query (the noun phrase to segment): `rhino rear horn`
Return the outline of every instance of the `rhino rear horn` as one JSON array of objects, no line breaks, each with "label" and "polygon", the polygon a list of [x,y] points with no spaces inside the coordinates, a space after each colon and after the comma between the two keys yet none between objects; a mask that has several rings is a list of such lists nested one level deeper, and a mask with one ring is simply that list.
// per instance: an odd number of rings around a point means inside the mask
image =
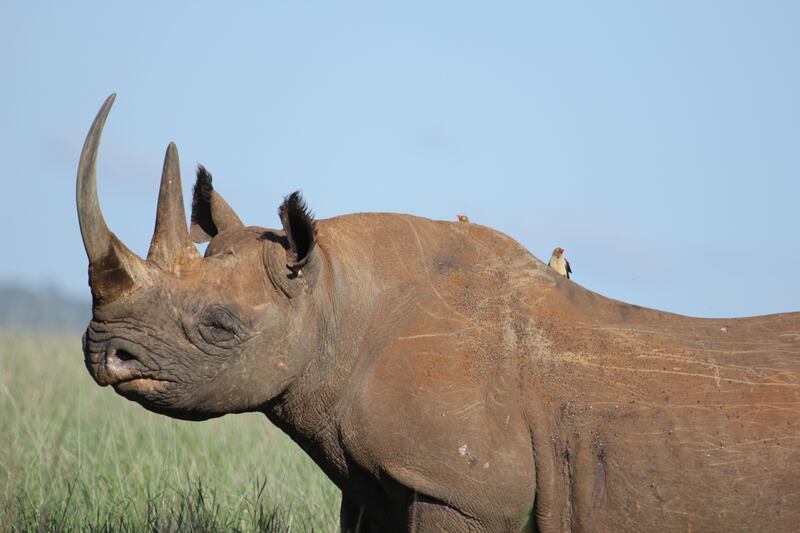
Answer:
[{"label": "rhino rear horn", "polygon": [[87,135],[80,157],[76,183],[76,201],[81,234],[89,262],[89,279],[93,296],[96,301],[110,301],[133,289],[147,278],[147,268],[145,262],[126,247],[109,229],[102,214],[97,193],[96,174],[96,163],[101,135],[108,115],[115,99],[116,94],[111,94],[106,100],[97,114]]},{"label": "rhino rear horn", "polygon": [[200,257],[190,238],[186,222],[182,192],[178,152],[174,143],[170,143],[166,152],[163,167],[154,232],[148,254],[147,260],[167,271],[177,272],[188,263]]},{"label": "rhino rear horn", "polygon": [[223,198],[212,187],[212,177],[205,167],[198,165],[197,172],[197,179],[193,193],[191,221],[191,238],[198,244],[209,241],[219,233],[226,230],[244,227],[243,223]]}]

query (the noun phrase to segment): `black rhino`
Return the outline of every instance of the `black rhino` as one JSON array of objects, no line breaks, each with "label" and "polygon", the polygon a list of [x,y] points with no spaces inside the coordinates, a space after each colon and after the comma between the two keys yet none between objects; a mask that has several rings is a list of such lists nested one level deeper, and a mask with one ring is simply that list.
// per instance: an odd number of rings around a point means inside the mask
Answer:
[{"label": "black rhino", "polygon": [[[104,103],[88,134],[78,169],[77,200],[81,231],[88,258],[94,312],[84,340],[85,363],[94,380],[150,410],[177,418],[196,420],[249,411],[262,412],[306,451],[342,491],[341,531],[788,531],[800,528],[800,313],[722,320],[690,318],[610,300],[554,273],[511,238],[481,225],[441,222],[400,214],[356,214],[314,221],[298,194],[289,195],[279,207],[280,230],[244,226],[201,169],[193,196],[191,231],[185,220],[176,147],[170,143],[164,164],[154,236],[146,261],[134,255],[105,225],[96,194],[95,165],[101,133],[115,95]],[[210,242],[202,258],[189,236]]]}]

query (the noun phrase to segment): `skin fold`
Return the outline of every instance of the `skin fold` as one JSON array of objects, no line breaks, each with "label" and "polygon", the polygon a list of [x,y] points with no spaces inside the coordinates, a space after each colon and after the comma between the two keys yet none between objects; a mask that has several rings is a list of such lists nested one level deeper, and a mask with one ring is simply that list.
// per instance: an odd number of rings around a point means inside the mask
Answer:
[{"label": "skin fold", "polygon": [[[356,214],[315,221],[298,194],[289,195],[279,207],[280,230],[245,226],[213,187],[209,172],[200,168],[193,199],[191,228],[185,221],[175,145],[167,150],[153,242],[146,261],[135,256],[106,228],[97,204],[94,165],[103,124],[114,99],[111,95],[87,136],[78,175],[78,205],[94,303],[93,318],[84,337],[85,362],[93,379],[150,410],[180,419],[201,420],[237,412],[262,412],[297,443],[342,491],[341,531],[788,531],[800,522],[800,312],[741,319],[698,319],[647,309],[605,298],[553,272],[512,239],[483,225],[439,222],[403,214]],[[209,244],[202,258],[189,238]]]}]

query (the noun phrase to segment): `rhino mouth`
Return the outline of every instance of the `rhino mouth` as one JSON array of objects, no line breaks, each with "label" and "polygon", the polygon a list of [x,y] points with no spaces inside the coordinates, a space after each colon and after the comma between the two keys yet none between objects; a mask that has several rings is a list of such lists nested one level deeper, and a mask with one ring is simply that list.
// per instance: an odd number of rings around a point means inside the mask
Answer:
[{"label": "rhino mouth", "polygon": [[146,377],[139,378],[134,378],[118,382],[111,385],[114,387],[115,391],[124,396],[134,394],[142,394],[159,392],[163,390],[168,381],[164,380]]}]

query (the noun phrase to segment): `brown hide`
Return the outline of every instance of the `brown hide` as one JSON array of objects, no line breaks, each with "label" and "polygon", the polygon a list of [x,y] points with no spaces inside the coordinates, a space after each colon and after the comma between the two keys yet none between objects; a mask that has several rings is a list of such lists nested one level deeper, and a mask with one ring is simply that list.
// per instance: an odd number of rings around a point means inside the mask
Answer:
[{"label": "brown hide", "polygon": [[539,365],[541,396],[555,420],[558,436],[555,443],[561,474],[571,481],[569,498],[574,526],[609,531],[647,527],[653,530],[733,531],[738,530],[783,531],[800,523],[799,430],[800,416],[800,313],[731,320],[695,319],[641,308],[605,299],[571,284],[552,295],[553,304],[537,307],[543,335],[551,342],[549,361]]},{"label": "brown hide", "polygon": [[[342,385],[338,392],[302,379],[292,393],[304,396],[295,418],[287,409],[277,421],[311,453],[341,487],[353,481],[353,463],[376,479],[387,479],[453,506],[491,531],[519,528],[535,502],[540,531],[640,531],[786,531],[800,523],[800,452],[798,448],[800,400],[800,313],[725,320],[694,319],[609,300],[557,275],[510,238],[482,226],[430,221],[406,215],[348,215],[319,222],[319,245],[328,261],[332,286],[356,286],[361,307],[350,318],[358,325],[355,361],[331,380]],[[322,442],[316,421],[306,428],[301,418],[309,412],[328,413],[341,442]],[[336,408],[309,400],[337,397]],[[375,488],[367,484],[360,491],[373,493],[388,484],[381,480]],[[318,442],[302,437],[307,430]],[[360,501],[358,488],[349,496]]]}]

